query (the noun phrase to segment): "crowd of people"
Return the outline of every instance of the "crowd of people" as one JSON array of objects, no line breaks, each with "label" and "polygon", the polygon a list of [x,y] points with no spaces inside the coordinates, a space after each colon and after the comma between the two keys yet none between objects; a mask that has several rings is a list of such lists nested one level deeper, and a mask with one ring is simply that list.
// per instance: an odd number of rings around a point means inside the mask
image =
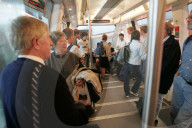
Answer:
[{"label": "crowd of people", "polygon": [[[57,127],[64,127],[64,125],[77,126],[88,124],[88,118],[92,115],[94,111],[91,105],[93,95],[89,93],[89,88],[85,80],[93,81],[93,86],[99,95],[102,89],[99,77],[89,69],[90,50],[88,40],[88,34],[75,29],[65,28],[62,32],[58,31],[49,32],[46,24],[39,20],[31,17],[24,16],[20,16],[13,21],[8,32],[10,43],[15,53],[18,53],[18,58],[5,67],[1,74],[0,83],[7,126],[16,128],[44,127],[48,128]],[[157,109],[155,123],[158,124],[158,116],[161,108],[164,95],[167,94],[173,82],[174,84],[171,116],[172,114],[173,124],[178,127],[185,127],[190,125],[192,118],[191,110],[192,106],[191,97],[192,99],[192,86],[191,71],[192,53],[190,48],[192,44],[191,37],[188,37],[184,44],[182,56],[179,44],[172,34],[174,27],[170,22],[165,22],[165,30],[163,34],[163,52],[159,90],[157,104]],[[136,30],[132,27],[127,28],[127,32],[131,35],[130,41],[124,40],[124,33],[119,33],[119,41],[114,49],[111,46],[111,42],[107,43],[108,36],[103,33],[101,41],[97,45],[96,52],[93,54],[96,59],[96,65],[98,70],[101,74],[102,79],[108,79],[105,72],[111,72],[112,77],[123,73],[124,91],[125,97],[138,96],[138,91],[143,80],[144,82],[147,53],[147,46],[148,42],[147,35],[147,26],[141,26],[140,31]],[[123,65],[119,63],[117,57],[124,55],[118,53],[127,46],[130,58]],[[191,30],[192,16],[192,11],[187,19],[189,29]],[[130,86],[130,79],[134,78],[134,83],[132,89]],[[51,48],[53,52],[50,54]],[[178,70],[177,77],[175,75]]]}]

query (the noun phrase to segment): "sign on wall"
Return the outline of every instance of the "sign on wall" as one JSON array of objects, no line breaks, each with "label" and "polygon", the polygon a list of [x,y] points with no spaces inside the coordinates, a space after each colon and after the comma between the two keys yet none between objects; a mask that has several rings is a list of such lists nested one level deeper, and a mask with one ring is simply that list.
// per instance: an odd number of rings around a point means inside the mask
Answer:
[{"label": "sign on wall", "polygon": [[45,7],[45,2],[41,0],[25,0],[25,3],[26,5],[31,7],[35,9],[44,13]]}]

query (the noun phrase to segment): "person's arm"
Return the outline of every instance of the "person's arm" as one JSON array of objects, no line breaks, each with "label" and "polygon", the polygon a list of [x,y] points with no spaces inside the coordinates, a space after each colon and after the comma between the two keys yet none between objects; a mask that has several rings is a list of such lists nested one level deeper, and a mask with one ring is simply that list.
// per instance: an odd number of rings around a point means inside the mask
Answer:
[{"label": "person's arm", "polygon": [[75,105],[73,98],[70,92],[69,93],[68,85],[66,83],[64,78],[60,75],[58,79],[55,94],[55,106],[56,112],[60,120],[65,124],[73,126],[77,126],[84,125],[88,123],[88,116],[83,105],[79,106]]},{"label": "person's arm", "polygon": [[[163,51],[162,65],[162,69],[161,69],[163,74],[165,74],[170,71],[175,74],[176,73],[179,66],[179,62],[181,54],[179,43],[176,41],[174,41],[169,45],[164,46]],[[176,65],[173,65],[174,64]]]},{"label": "person's arm", "polygon": [[83,57],[78,47],[76,46],[74,46],[74,51],[73,49],[74,53],[75,54],[80,58],[82,58]]}]

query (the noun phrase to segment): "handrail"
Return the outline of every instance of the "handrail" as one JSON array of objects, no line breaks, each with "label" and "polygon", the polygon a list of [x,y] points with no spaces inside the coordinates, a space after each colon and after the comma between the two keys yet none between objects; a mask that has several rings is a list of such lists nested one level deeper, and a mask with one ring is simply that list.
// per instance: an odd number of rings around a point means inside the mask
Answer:
[{"label": "handrail", "polygon": [[148,40],[148,51],[147,56],[148,54],[147,61],[146,71],[145,78],[145,93],[144,98],[145,96],[143,113],[142,122],[142,128],[147,128],[148,126],[152,126],[154,125],[155,115],[156,111],[157,97],[159,86],[160,77],[161,67],[162,54],[163,44],[162,35],[164,27],[165,11],[166,0],[151,0],[150,3],[149,18],[148,31],[149,29]]}]

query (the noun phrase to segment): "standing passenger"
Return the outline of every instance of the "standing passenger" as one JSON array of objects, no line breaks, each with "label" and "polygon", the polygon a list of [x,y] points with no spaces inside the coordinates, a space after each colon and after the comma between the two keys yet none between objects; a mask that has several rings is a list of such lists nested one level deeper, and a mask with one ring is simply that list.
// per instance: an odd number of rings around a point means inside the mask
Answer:
[{"label": "standing passenger", "polygon": [[[172,102],[172,109],[171,114],[173,118],[175,127],[180,128],[188,128],[192,122],[192,35],[185,40],[183,47],[183,50],[181,58],[181,64],[178,71],[178,76],[176,76],[175,75],[173,85],[174,83]],[[192,10],[189,15],[186,20],[187,20],[189,30],[192,30]]]},{"label": "standing passenger", "polygon": [[74,39],[74,31],[72,29],[68,28],[64,29],[63,31],[66,36],[66,38],[68,42],[67,51],[69,51],[73,53],[78,56],[81,60],[83,63],[83,57],[78,47],[77,46],[72,44]]},{"label": "standing passenger", "polygon": [[[127,30],[129,38],[130,39],[131,34],[134,30],[134,28],[132,27],[128,27]],[[128,41],[129,42],[132,40]]]},{"label": "standing passenger", "polygon": [[176,73],[179,66],[179,62],[181,53],[180,48],[178,41],[175,40],[173,34],[172,36],[172,32],[174,28],[174,27],[170,22],[166,22],[165,25],[164,37],[163,44],[163,51],[162,62],[161,73],[160,82],[158,98],[157,103],[157,108],[155,124],[156,126],[158,122],[158,117],[160,110],[162,106],[162,103],[164,95],[168,93],[168,91],[170,88],[172,84],[175,73]]},{"label": "standing passenger", "polygon": [[[129,60],[127,64],[125,64],[124,86],[125,97],[128,98],[130,95],[131,94],[135,96],[138,96],[137,92],[140,86],[140,84],[142,80],[142,76],[140,70],[141,59],[145,59],[146,57],[146,55],[144,51],[141,46],[141,43],[139,42],[140,38],[140,34],[139,31],[136,30],[131,33],[131,41],[129,46],[130,48],[130,55]],[[136,81],[130,92],[130,88],[129,84],[131,76],[131,72],[132,73],[135,75],[136,79]]]},{"label": "standing passenger", "polygon": [[46,24],[39,20],[34,18],[25,16],[21,16],[14,20],[13,21],[10,27],[9,34],[10,43],[15,52],[19,54],[17,59],[5,67],[1,74],[0,83],[2,93],[3,103],[5,112],[7,127],[10,128],[32,128],[36,127],[47,128],[51,128],[58,127],[56,128],[68,127],[62,123],[75,126],[80,125],[88,124],[88,119],[87,115],[83,109],[78,109],[74,102],[73,98],[70,93],[67,85],[64,78],[60,74],[54,70],[46,66],[45,65],[44,61],[50,57],[50,48],[53,44],[49,37],[48,28]]},{"label": "standing passenger", "polygon": [[80,51],[84,58],[85,63],[86,67],[89,67],[89,58],[90,56],[89,43],[87,39],[88,38],[88,34],[86,32],[82,32],[81,34],[81,38],[78,43],[78,44],[80,47]]},{"label": "standing passenger", "polygon": [[120,50],[119,49],[124,47],[127,43],[124,39],[124,35],[125,34],[121,33],[119,35],[120,40],[117,45],[116,50]]},{"label": "standing passenger", "polygon": [[[141,44],[146,54],[147,54],[147,50],[148,38],[147,30],[147,26],[141,26],[140,29],[141,40]],[[140,67],[142,75],[142,80],[144,81],[145,74],[146,60],[142,60],[141,63],[141,67]]]},{"label": "standing passenger", "polygon": [[76,45],[79,49],[80,47],[77,43],[80,39],[80,31],[78,29],[74,29],[74,36],[73,45]]},{"label": "standing passenger", "polygon": [[101,73],[101,78],[103,79],[107,79],[109,78],[105,77],[106,68],[109,68],[109,61],[110,51],[107,41],[106,43],[107,39],[107,35],[104,34],[103,36],[102,34],[103,49],[104,47],[105,53],[99,57],[99,61]]}]

